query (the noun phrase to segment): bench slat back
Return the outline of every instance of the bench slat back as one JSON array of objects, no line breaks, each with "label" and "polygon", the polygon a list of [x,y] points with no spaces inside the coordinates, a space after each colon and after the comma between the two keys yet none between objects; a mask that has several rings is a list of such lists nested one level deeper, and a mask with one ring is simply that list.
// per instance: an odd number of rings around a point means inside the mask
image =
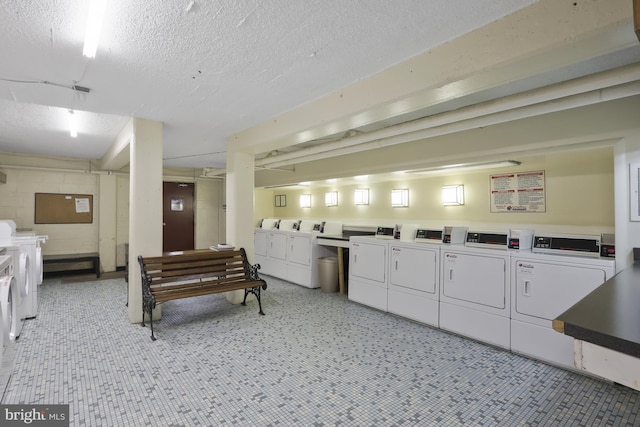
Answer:
[{"label": "bench slat back", "polygon": [[143,258],[142,264],[152,287],[157,290],[158,285],[167,286],[171,284],[182,284],[190,282],[202,283],[205,279],[211,281],[211,284],[231,282],[233,277],[243,277],[247,274],[243,253],[239,250],[231,251],[208,251],[189,254],[181,254],[177,256],[168,255],[157,257],[149,257]]}]

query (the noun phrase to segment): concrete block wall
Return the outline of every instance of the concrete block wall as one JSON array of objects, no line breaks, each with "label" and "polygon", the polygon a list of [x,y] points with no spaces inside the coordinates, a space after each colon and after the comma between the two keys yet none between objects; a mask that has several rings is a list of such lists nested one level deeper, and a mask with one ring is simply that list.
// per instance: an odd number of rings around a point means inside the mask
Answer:
[{"label": "concrete block wall", "polygon": [[[7,169],[3,171],[7,176],[7,183],[0,185],[0,218],[5,219],[13,219],[19,229],[29,229],[50,237],[43,248],[43,254],[57,254],[79,252],[98,252],[98,244],[98,176],[90,173],[62,172],[56,172],[28,169]],[[61,193],[93,195],[93,222],[89,224],[35,224],[35,193]]]}]

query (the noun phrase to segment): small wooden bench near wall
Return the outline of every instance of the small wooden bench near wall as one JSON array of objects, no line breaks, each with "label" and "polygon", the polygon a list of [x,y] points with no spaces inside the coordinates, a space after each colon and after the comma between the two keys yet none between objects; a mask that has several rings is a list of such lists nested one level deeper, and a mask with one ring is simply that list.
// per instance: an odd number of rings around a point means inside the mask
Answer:
[{"label": "small wooden bench near wall", "polygon": [[[63,254],[48,255],[43,255],[43,265],[60,264],[73,264],[89,262],[93,263],[93,267],[92,271],[94,271],[98,279],[100,276],[100,258],[99,253],[95,252],[93,253]],[[72,270],[75,271],[85,271],[83,270]]]},{"label": "small wooden bench near wall", "polygon": [[260,289],[267,289],[267,283],[258,277],[259,264],[252,265],[248,262],[245,250],[241,248],[238,250],[216,251],[212,250],[188,252],[157,257],[146,257],[138,256],[142,279],[142,299],[143,319],[142,326],[145,326],[144,319],[145,314],[149,315],[151,330],[151,339],[155,340],[153,328],[153,310],[157,304],[172,300],[244,289],[245,293],[242,305],[246,305],[246,299],[249,294],[255,294],[259,305],[259,314],[264,315],[261,305]]}]

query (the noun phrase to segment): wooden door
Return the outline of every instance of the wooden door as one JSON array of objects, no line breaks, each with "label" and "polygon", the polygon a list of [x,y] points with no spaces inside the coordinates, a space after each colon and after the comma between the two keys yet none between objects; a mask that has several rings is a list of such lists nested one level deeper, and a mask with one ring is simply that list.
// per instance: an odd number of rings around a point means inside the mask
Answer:
[{"label": "wooden door", "polygon": [[163,252],[190,250],[194,249],[194,236],[195,232],[194,223],[194,196],[195,184],[191,183],[163,182]]}]

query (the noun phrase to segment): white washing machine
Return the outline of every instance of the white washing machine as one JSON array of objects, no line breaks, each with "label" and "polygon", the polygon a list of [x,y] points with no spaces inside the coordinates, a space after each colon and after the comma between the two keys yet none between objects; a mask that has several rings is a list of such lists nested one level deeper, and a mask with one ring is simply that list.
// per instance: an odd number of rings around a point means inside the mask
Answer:
[{"label": "white washing machine", "polygon": [[379,238],[354,236],[350,238],[349,263],[349,286],[348,299],[383,311],[388,311],[387,296],[388,286],[387,277],[389,240]]},{"label": "white washing machine", "polygon": [[441,248],[440,316],[439,322],[440,328],[487,343],[508,349],[510,348],[510,255],[507,249],[508,233],[478,232],[468,231],[465,245],[454,245]]},{"label": "white washing machine", "polygon": [[48,237],[39,235],[32,231],[22,232],[16,231],[16,224],[13,220],[8,219],[4,220],[0,220],[0,240],[7,241],[11,240],[14,244],[19,245],[27,252],[27,271],[26,288],[23,297],[21,311],[23,319],[33,319],[38,313],[38,285],[42,284],[43,274],[42,249],[42,244],[46,242]]},{"label": "white washing machine", "polygon": [[333,256],[333,252],[327,247],[318,245],[317,240],[319,232],[292,231],[288,237],[287,272],[287,280],[293,283],[310,288],[320,288],[320,276],[318,264],[318,258]]},{"label": "white washing machine", "polygon": [[[411,241],[405,237],[406,228],[403,224],[401,231],[401,239],[389,241],[389,257],[388,312],[423,323],[437,327],[439,326],[439,281],[441,230],[437,239],[430,241],[425,239],[423,244],[419,237]],[[426,233],[432,231],[419,229],[418,232]]]},{"label": "white washing machine", "polygon": [[38,285],[42,283],[43,269],[41,247],[41,243],[46,241],[46,236],[24,235],[18,232],[12,240],[15,244],[19,244],[26,252],[28,257],[27,270],[27,280],[28,288],[24,305],[24,314],[26,319],[36,318],[38,309]]},{"label": "white washing machine", "polygon": [[254,231],[254,258],[253,262],[256,264],[260,264],[261,268],[261,273],[269,275],[271,274],[271,267],[268,256],[269,236],[270,231],[275,228],[279,220],[271,218],[261,219],[259,226]]},{"label": "white washing machine", "polygon": [[26,317],[26,302],[32,291],[34,286],[30,281],[29,266],[29,255],[26,247],[18,244],[13,240],[0,240],[0,248],[5,248],[5,254],[11,256],[13,264],[13,276],[15,277],[17,285],[17,291],[13,295],[13,303],[17,308],[17,315],[14,320],[16,325],[16,338],[19,338],[23,326],[23,322]]},{"label": "white washing machine", "polygon": [[1,401],[15,364],[15,358],[14,347],[17,336],[17,325],[16,323],[19,318],[14,296],[18,294],[17,282],[13,275],[13,257],[4,255],[6,256],[0,256],[0,342],[2,349],[0,356],[0,399]]},{"label": "white washing machine", "polygon": [[276,228],[268,229],[267,240],[267,267],[263,273],[282,279],[287,280],[288,270],[287,258],[288,250],[288,243],[289,235],[294,231],[293,224],[298,224],[298,220],[282,219],[276,223]]},{"label": "white washing machine", "polygon": [[47,236],[38,235],[32,231],[20,232],[16,231],[16,223],[12,220],[0,220],[0,240],[10,240],[26,249],[28,256],[27,262],[28,274],[26,295],[23,302],[24,308],[23,310],[24,318],[28,319],[36,317],[38,308],[38,286],[43,282],[43,269],[42,250],[41,245],[47,241]]},{"label": "white washing machine", "polygon": [[536,236],[534,240],[534,250],[542,250],[547,253],[523,252],[512,254],[511,268],[512,280],[511,307],[511,345],[512,351],[567,368],[574,368],[574,357],[573,338],[552,330],[552,321],[615,274],[615,259],[599,257],[599,237],[582,237]]}]

